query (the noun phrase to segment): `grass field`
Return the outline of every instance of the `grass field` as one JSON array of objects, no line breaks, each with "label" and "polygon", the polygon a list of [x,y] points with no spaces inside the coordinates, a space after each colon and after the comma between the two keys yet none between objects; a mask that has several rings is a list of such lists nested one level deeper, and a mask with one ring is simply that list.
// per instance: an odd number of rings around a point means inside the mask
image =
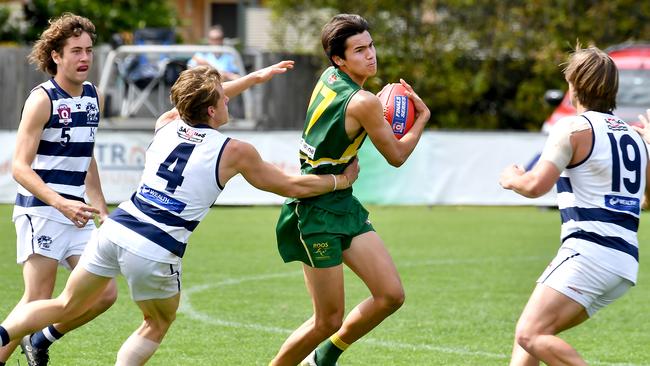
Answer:
[{"label": "grass field", "polygon": [[[342,355],[340,365],[507,365],[512,343],[514,326],[538,276],[555,254],[559,240],[559,215],[557,211],[523,207],[369,207],[373,224],[386,243],[400,271],[406,291],[406,303],[401,309]],[[183,265],[183,299],[178,318],[149,365],[267,365],[288,334],[311,314],[311,306],[303,282],[299,263],[282,264],[275,247],[274,228],[279,209],[275,207],[214,208],[192,236]],[[643,254],[638,286],[621,299],[578,328],[565,333],[564,337],[579,350],[591,365],[650,366],[650,270],[645,264]],[[52,365],[112,365],[119,346],[141,322],[138,310],[130,300],[124,281],[120,279],[120,297],[113,307],[93,322],[67,336],[51,348]],[[15,237],[10,206],[0,206],[0,243],[3,253],[0,262],[0,318],[4,318],[22,294],[21,268],[15,264]],[[346,302],[350,308],[368,295],[362,283],[348,270],[346,274]],[[642,249],[650,240],[650,218],[646,212],[642,220],[640,238]],[[59,274],[58,288],[62,286],[68,273],[62,270]],[[7,365],[15,365],[18,357],[25,363],[18,351]]]}]

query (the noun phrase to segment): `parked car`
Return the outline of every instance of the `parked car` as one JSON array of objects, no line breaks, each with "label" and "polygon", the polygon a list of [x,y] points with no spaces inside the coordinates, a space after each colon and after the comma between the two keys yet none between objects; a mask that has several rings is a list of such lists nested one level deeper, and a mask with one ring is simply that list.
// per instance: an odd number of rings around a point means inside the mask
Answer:
[{"label": "parked car", "polygon": [[[624,44],[605,49],[619,69],[619,86],[617,98],[617,107],[614,113],[628,123],[633,124],[639,124],[638,115],[645,114],[646,109],[650,108],[650,44]],[[548,90],[545,94],[545,101],[556,108],[543,125],[542,130],[546,133],[556,121],[566,116],[575,115],[576,111],[570,102],[568,93],[558,90]]]}]

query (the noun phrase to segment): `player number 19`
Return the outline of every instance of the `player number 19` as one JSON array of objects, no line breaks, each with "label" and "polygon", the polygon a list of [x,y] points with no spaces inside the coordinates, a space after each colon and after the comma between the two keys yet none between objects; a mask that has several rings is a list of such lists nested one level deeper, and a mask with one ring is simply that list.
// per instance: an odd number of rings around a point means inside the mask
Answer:
[{"label": "player number 19", "polygon": [[[622,135],[618,143],[613,133],[608,133],[609,138],[612,151],[612,192],[621,192],[621,160],[626,171],[634,173],[634,180],[627,178],[622,178],[626,191],[633,194],[639,192],[641,181],[641,162],[640,149],[632,137],[628,135]],[[629,146],[633,151],[633,155],[631,158],[629,152]]]}]

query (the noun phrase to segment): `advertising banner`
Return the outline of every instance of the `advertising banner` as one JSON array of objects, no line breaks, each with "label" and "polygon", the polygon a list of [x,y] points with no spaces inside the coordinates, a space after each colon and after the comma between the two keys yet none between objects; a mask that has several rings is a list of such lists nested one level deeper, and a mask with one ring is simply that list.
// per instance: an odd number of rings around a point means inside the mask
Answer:
[{"label": "advertising banner", "polygon": [[[535,205],[550,206],[555,204],[555,193],[551,192],[545,196],[532,200],[502,189],[498,184],[499,173],[509,164],[530,165],[541,151],[546,137],[540,133],[492,132],[456,132],[426,131],[406,164],[398,168],[390,166],[368,138],[359,154],[361,169],[360,177],[354,186],[355,195],[364,203],[374,204],[423,205]],[[98,133],[94,153],[99,167],[103,191],[108,203],[118,203],[129,198],[137,187],[143,167],[146,150],[153,136],[153,132],[114,131],[105,130]],[[300,131],[257,131],[247,132],[225,131],[227,135],[250,143],[256,147],[263,159],[273,163],[288,174],[299,174],[298,148],[300,139]],[[282,203],[285,198],[253,188],[239,175],[230,180],[216,204],[231,205],[265,205]],[[15,131],[0,132],[0,142],[3,147],[0,153],[0,203],[14,203],[16,186],[11,174],[11,162],[15,141]]]}]

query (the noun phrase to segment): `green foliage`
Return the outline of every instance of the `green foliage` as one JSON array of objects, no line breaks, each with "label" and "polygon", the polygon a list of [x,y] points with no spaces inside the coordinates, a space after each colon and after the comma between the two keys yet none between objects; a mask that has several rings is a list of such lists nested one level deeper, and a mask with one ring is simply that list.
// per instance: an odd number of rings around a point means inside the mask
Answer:
[{"label": "green foliage", "polygon": [[[430,126],[441,128],[501,129],[523,129],[538,130],[542,122],[553,109],[542,101],[545,89],[566,89],[559,65],[563,62],[578,40],[584,44],[594,44],[602,49],[627,41],[642,41],[650,32],[650,2],[631,0],[606,1],[534,0],[491,0],[405,1],[372,0],[351,2],[347,0],[273,0],[268,2],[280,20],[284,15],[296,20],[296,14],[309,18],[322,17],[322,9],[328,9],[328,14],[345,13],[359,13],[371,23],[371,32],[377,48],[380,68],[377,77],[366,85],[369,90],[378,92],[383,84],[403,78],[410,82],[432,111]],[[309,32],[318,48],[321,23]]]},{"label": "green foliage", "polygon": [[[110,42],[112,34],[133,31],[140,28],[151,27],[175,27],[179,21],[175,13],[174,3],[170,0],[160,1],[118,0],[111,1],[91,0],[72,0],[64,1],[42,0],[27,1],[23,9],[25,28],[19,35],[19,41],[30,42],[36,40],[47,25],[49,19],[65,12],[70,12],[87,17],[96,25],[98,43]],[[4,39],[0,32],[0,40]],[[3,15],[0,11],[0,21]]]},{"label": "green foliage", "polygon": [[11,13],[11,9],[4,5],[0,5],[0,43],[11,42],[17,42],[20,40],[18,36],[19,34],[18,26],[12,20]]}]

